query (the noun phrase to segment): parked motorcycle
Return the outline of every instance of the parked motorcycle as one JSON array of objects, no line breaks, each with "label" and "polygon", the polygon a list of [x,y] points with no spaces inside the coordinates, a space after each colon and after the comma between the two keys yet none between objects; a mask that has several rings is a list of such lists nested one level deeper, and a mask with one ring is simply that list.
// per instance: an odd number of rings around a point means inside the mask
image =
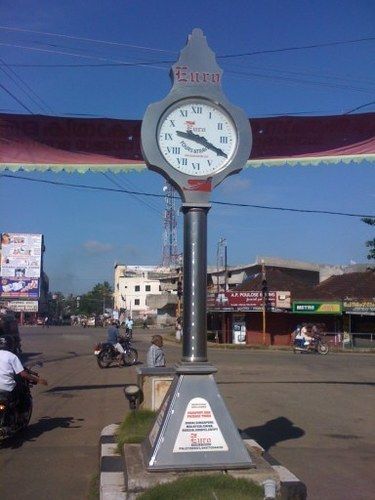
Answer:
[{"label": "parked motorcycle", "polygon": [[130,366],[135,364],[138,360],[138,354],[137,350],[131,347],[131,343],[129,338],[123,337],[119,339],[119,342],[122,346],[124,350],[123,356],[121,356],[112,344],[106,342],[97,344],[94,349],[94,353],[97,359],[98,364],[100,368],[108,368],[112,364],[119,363],[123,366]]},{"label": "parked motorcycle", "polygon": [[[9,392],[0,390],[0,442],[12,436],[28,426],[32,414],[33,406],[32,394],[30,389],[32,385],[36,385],[36,382],[30,382],[20,376],[17,376],[17,383],[18,389],[15,396],[10,396]],[[25,370],[32,375],[38,376],[38,374],[25,366]]]},{"label": "parked motorcycle", "polygon": [[[324,341],[320,335],[315,334],[309,344],[305,346],[302,344],[300,339],[294,339],[292,346],[294,353],[299,352],[304,352],[311,353],[309,352],[318,353],[324,355],[328,354],[329,350],[329,344]],[[301,341],[304,342],[304,340]]]}]

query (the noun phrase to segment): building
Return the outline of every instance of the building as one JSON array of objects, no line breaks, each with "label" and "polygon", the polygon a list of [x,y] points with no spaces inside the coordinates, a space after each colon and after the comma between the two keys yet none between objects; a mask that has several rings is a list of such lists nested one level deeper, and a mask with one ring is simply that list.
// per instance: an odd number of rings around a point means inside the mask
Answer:
[{"label": "building", "polygon": [[172,297],[175,293],[172,286],[167,285],[171,282],[174,273],[168,268],[164,268],[155,266],[137,266],[116,264],[114,270],[114,307],[119,313],[137,317],[145,315],[161,317],[166,314],[173,317],[176,307],[176,296]]},{"label": "building", "polygon": [[[375,275],[364,266],[331,266],[264,258],[251,265],[227,269],[227,278],[214,272],[208,280],[212,290],[208,295],[208,329],[216,333],[216,338],[221,342],[229,343],[234,342],[252,344],[289,345],[291,333],[300,322],[321,323],[336,338],[340,338],[343,332],[355,333],[358,338],[361,332],[375,332]],[[244,272],[245,279],[236,286]]]}]

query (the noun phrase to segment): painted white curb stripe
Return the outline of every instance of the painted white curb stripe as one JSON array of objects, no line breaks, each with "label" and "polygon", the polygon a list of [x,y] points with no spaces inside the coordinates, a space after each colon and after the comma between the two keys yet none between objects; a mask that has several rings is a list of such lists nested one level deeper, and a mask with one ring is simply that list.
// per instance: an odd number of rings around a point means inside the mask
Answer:
[{"label": "painted white curb stripe", "polygon": [[300,481],[296,476],[283,466],[279,465],[273,465],[272,467],[278,475],[280,479],[281,482],[300,482]]},{"label": "painted white curb stripe", "polygon": [[117,448],[117,444],[107,443],[102,443],[101,448],[101,456],[122,456],[118,453]]},{"label": "painted white curb stripe", "polygon": [[119,425],[117,424],[111,424],[105,427],[104,427],[101,433],[101,436],[110,436],[114,435],[119,427]]}]

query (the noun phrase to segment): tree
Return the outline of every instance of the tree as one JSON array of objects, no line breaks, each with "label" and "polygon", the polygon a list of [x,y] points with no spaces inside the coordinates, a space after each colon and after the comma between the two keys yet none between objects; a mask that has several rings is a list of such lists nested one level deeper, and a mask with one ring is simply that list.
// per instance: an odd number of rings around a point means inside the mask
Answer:
[{"label": "tree", "polygon": [[[366,242],[366,247],[370,248],[369,249],[369,252],[367,256],[367,259],[370,260],[374,259],[375,261],[375,238]],[[375,218],[369,218],[365,217],[367,218],[362,218],[362,221],[369,225],[374,226],[375,224]]]},{"label": "tree", "polygon": [[95,285],[91,291],[85,294],[81,295],[80,302],[79,312],[88,315],[98,315],[104,313],[106,308],[113,308],[113,290],[109,283],[106,281],[101,284],[99,283]]}]

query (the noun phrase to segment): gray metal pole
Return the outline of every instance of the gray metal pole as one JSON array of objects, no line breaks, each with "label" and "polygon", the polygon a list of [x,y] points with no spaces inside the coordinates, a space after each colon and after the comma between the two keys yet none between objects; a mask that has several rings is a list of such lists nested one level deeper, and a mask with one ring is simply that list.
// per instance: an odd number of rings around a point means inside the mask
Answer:
[{"label": "gray metal pole", "polygon": [[183,295],[184,299],[183,324],[183,345],[182,362],[203,362],[207,361],[206,304],[207,282],[207,215],[209,207],[200,208],[194,207],[183,207],[182,210],[184,214],[184,291]]}]

